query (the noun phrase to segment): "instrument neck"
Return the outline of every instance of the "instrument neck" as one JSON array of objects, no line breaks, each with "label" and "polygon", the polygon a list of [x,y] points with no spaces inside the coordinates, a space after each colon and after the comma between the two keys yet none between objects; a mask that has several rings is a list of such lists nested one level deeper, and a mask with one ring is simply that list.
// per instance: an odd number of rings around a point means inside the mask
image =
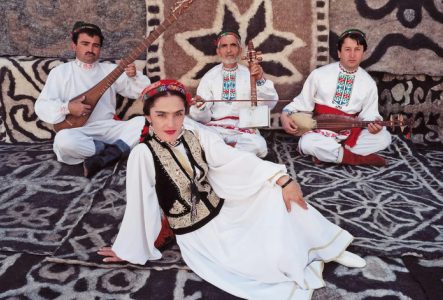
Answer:
[{"label": "instrument neck", "polygon": [[171,25],[176,18],[175,15],[171,15],[166,19],[157,27],[142,41],[125,57],[118,63],[117,67],[94,87],[99,90],[100,95],[103,95],[106,90],[115,82],[124,71],[127,66],[135,61],[147,48],[154,41]]},{"label": "instrument neck", "polygon": [[253,106],[257,106],[257,92],[256,81],[255,76],[252,76],[251,74],[250,78],[251,94],[251,105]]}]

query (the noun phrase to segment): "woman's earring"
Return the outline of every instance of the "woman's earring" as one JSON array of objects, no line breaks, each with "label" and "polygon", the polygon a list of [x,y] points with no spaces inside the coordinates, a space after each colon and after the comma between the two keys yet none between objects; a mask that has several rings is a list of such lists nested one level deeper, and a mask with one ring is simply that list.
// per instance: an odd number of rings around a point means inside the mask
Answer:
[{"label": "woman's earring", "polygon": [[152,123],[150,123],[149,128],[149,135],[152,137],[154,135],[154,131],[152,125]]}]

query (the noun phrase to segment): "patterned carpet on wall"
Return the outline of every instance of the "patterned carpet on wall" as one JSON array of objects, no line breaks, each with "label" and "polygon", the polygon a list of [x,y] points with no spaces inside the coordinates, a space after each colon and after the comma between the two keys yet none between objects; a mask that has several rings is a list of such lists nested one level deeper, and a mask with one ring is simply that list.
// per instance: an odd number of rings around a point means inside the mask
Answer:
[{"label": "patterned carpet on wall", "polygon": [[[28,142],[39,142],[52,140],[55,135],[52,126],[40,120],[34,112],[34,104],[43,87],[50,70],[60,64],[69,61],[69,59],[41,58],[30,56],[13,56],[11,57],[0,57],[0,141],[5,143]],[[117,114],[122,119],[127,119],[132,116],[142,114],[141,101],[135,101],[119,96],[117,99]],[[142,70],[145,66],[145,62],[138,59],[135,63],[138,70]],[[108,60],[105,62],[119,62],[112,60]]]},{"label": "patterned carpet on wall", "polygon": [[[175,244],[166,249],[163,260],[148,263],[144,266],[102,264],[95,252],[100,246],[111,244],[124,212],[124,195],[125,161],[104,170],[91,180],[83,183],[82,188],[89,191],[86,203],[75,217],[68,217],[72,211],[60,187],[55,180],[81,174],[81,166],[67,167],[55,162],[49,142],[31,147],[25,144],[15,152],[8,151],[9,145],[3,145],[2,162],[8,171],[0,176],[12,183],[4,186],[1,199],[1,245],[9,246],[0,250],[0,298],[21,297],[48,299],[68,294],[76,298],[153,299],[236,299],[226,293],[203,281],[186,267]],[[314,292],[313,299],[427,299],[441,295],[441,289],[429,283],[443,280],[442,195],[442,176],[440,167],[443,163],[443,149],[434,148],[429,156],[424,149],[419,154],[404,140],[396,137],[391,147],[382,153],[390,162],[389,166],[381,169],[324,165],[315,167],[308,158],[300,157],[295,151],[296,139],[280,132],[270,131],[263,133],[271,146],[272,157],[279,161],[285,161],[291,172],[301,183],[306,198],[332,221],[347,229],[357,237],[350,249],[366,257],[368,265],[365,269],[351,269],[332,263],[326,264],[324,275],[327,287]],[[30,206],[53,214],[56,218],[47,218],[58,234],[48,237],[39,215],[25,209]],[[48,195],[57,194],[56,200],[44,201],[32,197],[33,193],[46,193],[44,199],[50,199]],[[16,196],[15,202],[2,196],[6,194]],[[42,252],[28,251],[32,244]],[[100,191],[93,191],[92,187],[102,185]],[[420,255],[421,259],[409,257],[409,254]],[[30,235],[19,234],[25,229]],[[23,252],[39,253],[34,256]],[[72,182],[73,187],[81,183]],[[7,206],[16,208],[8,211]],[[23,198],[28,195],[32,201]],[[424,281],[423,276],[432,280]]]},{"label": "patterned carpet on wall", "polygon": [[[159,78],[170,77],[179,79],[194,90],[203,74],[218,62],[213,41],[220,30],[234,30],[240,33],[243,45],[252,40],[256,49],[263,53],[263,60],[262,65],[268,78],[272,79],[276,85],[281,99],[291,98],[299,91],[304,80],[312,69],[328,62],[327,40],[328,28],[328,1],[310,0],[297,1],[294,7],[294,2],[279,0],[274,1],[256,0],[243,1],[237,0],[212,0],[208,1],[195,1],[189,10],[184,13],[158,40],[148,51],[148,72],[153,75],[158,74]],[[173,0],[161,1],[147,1],[148,30],[151,30],[168,15],[168,10],[173,4]]]},{"label": "patterned carpet on wall", "polygon": [[339,34],[347,29],[356,27],[367,33],[368,47],[365,60],[361,65],[369,71],[376,71],[402,75],[407,74],[426,74],[434,76],[442,76],[443,54],[443,6],[443,2],[439,0],[405,0],[401,1],[369,0],[352,1],[346,0],[335,0],[330,2],[330,54],[337,61],[336,43]]},{"label": "patterned carpet on wall", "polygon": [[391,114],[402,114],[414,120],[412,140],[415,144],[427,145],[435,147],[442,146],[443,140],[443,77],[433,77],[426,75],[420,75],[416,76],[408,75],[397,76],[378,72],[371,72],[372,77],[376,80],[378,88],[379,98],[379,110],[381,115],[387,120]]}]

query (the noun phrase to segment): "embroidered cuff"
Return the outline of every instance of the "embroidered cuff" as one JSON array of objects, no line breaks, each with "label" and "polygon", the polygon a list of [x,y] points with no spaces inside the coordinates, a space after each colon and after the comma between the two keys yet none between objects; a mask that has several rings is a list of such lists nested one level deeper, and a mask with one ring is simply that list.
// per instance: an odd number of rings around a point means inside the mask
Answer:
[{"label": "embroidered cuff", "polygon": [[60,113],[64,115],[66,115],[70,114],[69,107],[69,102],[67,103],[65,103],[60,106]]},{"label": "embroidered cuff", "polygon": [[263,78],[258,80],[257,79],[256,84],[258,86],[263,86],[265,84],[266,80],[266,79]]}]

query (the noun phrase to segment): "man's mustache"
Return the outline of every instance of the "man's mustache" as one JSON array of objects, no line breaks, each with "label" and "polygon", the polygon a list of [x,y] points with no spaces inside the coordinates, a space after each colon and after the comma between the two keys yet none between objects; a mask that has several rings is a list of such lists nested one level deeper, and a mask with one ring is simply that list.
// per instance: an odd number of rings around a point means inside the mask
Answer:
[{"label": "man's mustache", "polygon": [[85,53],[86,55],[89,54],[94,55],[94,56],[96,55],[92,52],[87,52]]}]

